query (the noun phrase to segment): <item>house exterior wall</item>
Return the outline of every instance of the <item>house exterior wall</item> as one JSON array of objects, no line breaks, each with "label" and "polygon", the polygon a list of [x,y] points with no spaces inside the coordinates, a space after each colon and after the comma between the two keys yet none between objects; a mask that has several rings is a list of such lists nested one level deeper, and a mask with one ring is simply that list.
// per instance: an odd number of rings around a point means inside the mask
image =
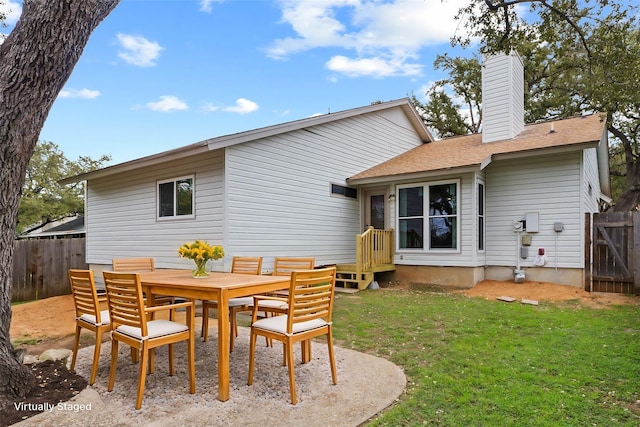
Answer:
[{"label": "house exterior wall", "polygon": [[[396,249],[395,261],[398,269],[393,273],[386,273],[380,280],[408,280],[415,283],[426,283],[459,287],[471,287],[482,279],[513,280],[513,271],[517,265],[526,272],[526,280],[549,281],[581,287],[584,280],[584,213],[598,210],[599,183],[595,150],[590,149],[583,152],[565,153],[492,162],[484,171],[460,175],[433,178],[432,181],[456,178],[460,179],[461,244],[459,252],[444,253],[423,251],[405,252]],[[530,236],[531,242],[526,259],[520,258],[518,234],[514,230],[513,221],[524,219],[528,212],[538,212],[539,232],[522,232],[520,236]],[[484,181],[486,194],[486,251],[477,250],[477,181]],[[540,268],[533,264],[540,247],[545,249],[546,264]],[[560,233],[553,230],[555,222],[561,222],[565,228]],[[393,223],[397,224],[396,207],[393,211]]]},{"label": "house exterior wall", "polygon": [[263,269],[270,270],[274,256],[315,256],[317,265],[355,262],[355,235],[361,232],[361,212],[359,200],[331,194],[331,183],[346,186],[346,178],[406,151],[422,143],[415,133],[403,112],[399,108],[389,111],[373,113],[228,147],[226,157],[225,199],[227,203],[225,217],[225,249],[228,254],[264,256]]},{"label": "house exterior wall", "polygon": [[[179,258],[177,250],[183,243],[197,239],[207,240],[211,243],[223,242],[223,171],[224,149],[195,157],[185,158],[161,165],[143,168],[102,179],[93,179],[88,182],[86,208],[87,230],[87,262],[98,271],[104,268],[110,269],[112,258],[154,257],[156,268],[191,268],[192,261]],[[157,221],[157,180],[173,178],[195,174],[195,218]]]},{"label": "house exterior wall", "polygon": [[[519,259],[520,267],[524,269],[534,267],[534,260],[539,248],[544,248],[547,262],[545,268],[553,267],[582,269],[584,264],[583,249],[583,239],[584,209],[582,201],[582,154],[578,152],[503,161],[492,164],[487,168],[487,266],[498,266],[516,267],[519,258],[516,233],[513,227],[513,221],[524,219],[527,212],[537,212],[539,216],[539,229],[538,233],[522,232],[522,236],[526,235],[532,237],[527,259]],[[554,230],[555,222],[563,222],[564,230],[558,234]]]},{"label": "house exterior wall", "polygon": [[[109,269],[113,258],[140,257],[153,257],[157,268],[191,268],[193,262],[177,256],[178,247],[186,242],[199,239],[224,246],[226,258],[211,264],[213,270],[229,271],[233,255],[264,256],[263,270],[270,270],[275,256],[315,256],[317,265],[355,261],[355,235],[361,231],[360,201],[331,193],[331,184],[346,186],[346,178],[417,146],[423,143],[404,113],[399,107],[335,121],[214,150],[207,153],[90,180],[87,187],[87,261],[99,276],[100,270]],[[157,220],[157,181],[181,177],[194,174],[195,217],[176,220]]]},{"label": "house exterior wall", "polygon": [[585,212],[599,212],[600,182],[597,155],[597,148],[583,150],[583,157],[584,172],[583,189],[583,201]]}]

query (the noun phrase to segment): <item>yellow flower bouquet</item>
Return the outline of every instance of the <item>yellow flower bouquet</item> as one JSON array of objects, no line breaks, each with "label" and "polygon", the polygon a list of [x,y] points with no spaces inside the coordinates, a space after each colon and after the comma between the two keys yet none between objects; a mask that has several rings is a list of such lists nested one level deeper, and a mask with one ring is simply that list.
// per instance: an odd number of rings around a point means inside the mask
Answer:
[{"label": "yellow flower bouquet", "polygon": [[181,257],[191,259],[196,263],[196,268],[193,272],[193,277],[207,277],[210,275],[206,270],[206,264],[209,259],[218,260],[224,256],[224,251],[222,246],[217,246],[211,245],[204,241],[197,240],[191,243],[186,243],[179,248],[178,252]]}]

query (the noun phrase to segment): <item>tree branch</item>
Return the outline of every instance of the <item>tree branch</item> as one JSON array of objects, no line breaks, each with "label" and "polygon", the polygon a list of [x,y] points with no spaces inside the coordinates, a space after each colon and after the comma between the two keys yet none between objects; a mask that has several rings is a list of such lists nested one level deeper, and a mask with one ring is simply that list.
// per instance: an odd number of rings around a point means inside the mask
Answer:
[{"label": "tree branch", "polygon": [[498,1],[495,3],[491,0],[485,0],[485,3],[491,12],[496,12],[500,9],[503,9],[505,17],[505,32],[500,41],[501,46],[508,36],[511,30],[510,25],[511,27],[508,17],[508,7],[518,4],[527,3],[539,3],[547,8],[559,16],[573,28],[577,32],[582,44],[586,51],[589,59],[592,59],[592,55],[587,43],[586,39],[583,33],[576,23],[565,13],[550,4],[545,0],[514,0]]}]

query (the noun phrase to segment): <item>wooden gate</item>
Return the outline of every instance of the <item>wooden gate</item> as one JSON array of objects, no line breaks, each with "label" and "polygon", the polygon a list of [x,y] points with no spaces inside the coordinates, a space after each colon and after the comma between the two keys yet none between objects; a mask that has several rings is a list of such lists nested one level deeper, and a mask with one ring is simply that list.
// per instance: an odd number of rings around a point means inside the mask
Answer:
[{"label": "wooden gate", "polygon": [[585,286],[586,291],[636,294],[640,294],[640,212],[607,212],[593,214],[593,227],[590,227],[591,217],[587,213],[586,230],[586,238],[591,234],[592,239],[586,239],[587,243],[591,240],[591,250],[585,250],[587,270]]}]

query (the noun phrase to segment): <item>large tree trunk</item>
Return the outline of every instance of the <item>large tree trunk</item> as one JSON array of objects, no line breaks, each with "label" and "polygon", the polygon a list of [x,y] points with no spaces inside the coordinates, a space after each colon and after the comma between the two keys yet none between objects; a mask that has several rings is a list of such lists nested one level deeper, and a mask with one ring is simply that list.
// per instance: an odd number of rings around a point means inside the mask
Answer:
[{"label": "large tree trunk", "polygon": [[54,1],[24,0],[22,15],[15,28],[0,47],[0,393],[12,397],[24,397],[34,383],[28,370],[21,365],[10,342],[11,298],[14,237],[18,210],[26,169],[51,106],[73,70],[93,30],[118,4],[120,0],[58,0]]},{"label": "large tree trunk", "polygon": [[636,211],[640,205],[640,164],[638,159],[627,166],[626,175],[627,173],[627,187],[624,193],[616,199],[613,211],[621,212]]},{"label": "large tree trunk", "polygon": [[633,147],[637,147],[635,133],[632,139],[620,129],[612,125],[608,125],[608,131],[620,140],[624,150],[626,181],[626,191],[614,201],[613,211],[621,212],[636,211],[640,205],[640,161],[636,156],[636,151]]}]

